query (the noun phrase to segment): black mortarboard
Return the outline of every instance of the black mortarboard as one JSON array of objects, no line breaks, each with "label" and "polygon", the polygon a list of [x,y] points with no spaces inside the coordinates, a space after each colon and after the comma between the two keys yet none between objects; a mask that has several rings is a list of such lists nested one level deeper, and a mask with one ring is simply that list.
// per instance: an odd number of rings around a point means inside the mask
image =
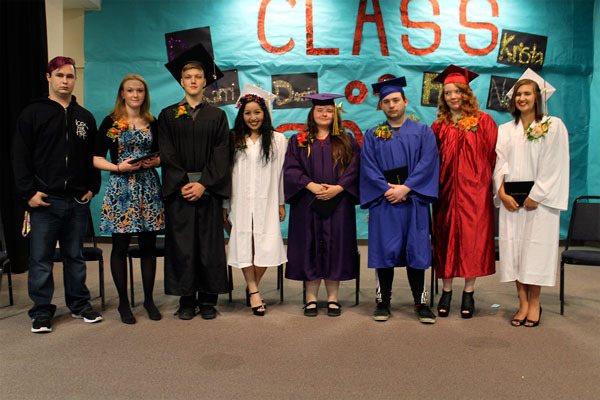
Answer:
[{"label": "black mortarboard", "polygon": [[171,61],[166,64],[165,65],[177,82],[180,82],[182,70],[185,65],[192,63],[196,63],[202,66],[204,73],[207,86],[224,76],[223,72],[218,68],[213,59],[202,44],[198,44],[184,51]]}]

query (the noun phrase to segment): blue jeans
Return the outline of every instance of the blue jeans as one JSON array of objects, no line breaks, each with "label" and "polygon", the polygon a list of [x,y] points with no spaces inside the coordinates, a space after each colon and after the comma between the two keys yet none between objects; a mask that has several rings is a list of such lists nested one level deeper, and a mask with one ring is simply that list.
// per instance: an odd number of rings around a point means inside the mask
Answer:
[{"label": "blue jeans", "polygon": [[51,303],[54,291],[54,283],[52,271],[55,248],[58,240],[63,261],[63,275],[66,305],[73,313],[78,314],[87,309],[91,308],[89,291],[85,284],[86,276],[86,266],[82,251],[83,239],[86,232],[89,215],[89,204],[79,204],[74,198],[49,195],[44,199],[51,206],[32,209],[30,219],[31,223],[28,285],[29,295],[35,305],[29,310],[29,315],[32,319],[43,317],[53,318],[57,307]]}]

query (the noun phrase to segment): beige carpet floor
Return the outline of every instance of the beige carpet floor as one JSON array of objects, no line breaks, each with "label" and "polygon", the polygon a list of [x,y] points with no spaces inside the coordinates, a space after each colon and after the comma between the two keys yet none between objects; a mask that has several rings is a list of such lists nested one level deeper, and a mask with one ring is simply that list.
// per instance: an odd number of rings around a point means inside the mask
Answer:
[{"label": "beige carpet floor", "polygon": [[[477,314],[472,320],[462,320],[458,314],[462,282],[457,282],[451,315],[430,326],[419,324],[412,309],[407,281],[403,271],[397,272],[394,284],[392,318],[386,323],[375,323],[370,316],[374,303],[375,274],[366,268],[366,248],[362,247],[361,304],[354,308],[354,282],[343,282],[340,299],[344,307],[341,318],[329,318],[324,309],[316,319],[302,316],[302,284],[285,280],[285,301],[280,304],[275,284],[276,271],[267,271],[262,289],[269,306],[267,315],[261,318],[253,316],[245,306],[243,277],[240,271],[234,271],[235,287],[232,304],[224,294],[219,300],[219,316],[210,322],[198,318],[182,322],[173,316],[178,298],[162,294],[162,259],[159,264],[155,296],[164,318],[157,322],[149,320],[140,304],[133,309],[139,323],[125,326],[118,320],[116,292],[107,265],[107,308],[103,313],[105,320],[98,324],[87,324],[71,318],[64,305],[61,266],[55,266],[57,316],[51,334],[39,335],[30,333],[26,274],[14,275],[15,305],[0,308],[0,399],[362,399],[600,399],[600,295],[598,289],[600,271],[587,267],[569,267],[567,274],[567,303],[565,316],[559,314],[558,287],[542,290],[543,316],[541,326],[531,329],[510,327],[509,320],[518,304],[513,284],[500,284],[496,276],[479,279],[476,291]],[[98,293],[97,268],[90,263],[87,284],[94,295]],[[1,306],[8,304],[6,282],[4,277],[0,301]],[[136,277],[136,295],[141,300],[142,292],[138,266]],[[102,245],[108,260],[110,245]],[[100,300],[92,302],[99,309]]]}]

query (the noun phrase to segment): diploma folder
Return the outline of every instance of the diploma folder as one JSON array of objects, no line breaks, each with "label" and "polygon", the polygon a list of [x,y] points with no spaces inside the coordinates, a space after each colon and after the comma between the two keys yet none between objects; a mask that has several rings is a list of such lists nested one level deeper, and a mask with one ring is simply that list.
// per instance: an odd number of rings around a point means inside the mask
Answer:
[{"label": "diploma folder", "polygon": [[408,177],[408,166],[403,166],[387,170],[383,170],[383,174],[387,182],[392,184],[396,184],[398,185],[403,184]]},{"label": "diploma folder", "polygon": [[530,191],[534,184],[534,181],[515,181],[513,182],[504,182],[504,189],[505,193],[511,196],[518,202],[519,206],[523,206],[524,201],[528,196]]},{"label": "diploma folder", "polygon": [[138,158],[133,159],[127,162],[130,164],[132,164],[132,165],[137,163],[154,157],[159,155],[159,152],[155,152]]},{"label": "diploma folder", "polygon": [[310,204],[310,208],[317,213],[320,217],[325,218],[329,217],[334,211],[340,202],[342,198],[342,194],[341,193],[329,200],[320,200],[314,197]]}]

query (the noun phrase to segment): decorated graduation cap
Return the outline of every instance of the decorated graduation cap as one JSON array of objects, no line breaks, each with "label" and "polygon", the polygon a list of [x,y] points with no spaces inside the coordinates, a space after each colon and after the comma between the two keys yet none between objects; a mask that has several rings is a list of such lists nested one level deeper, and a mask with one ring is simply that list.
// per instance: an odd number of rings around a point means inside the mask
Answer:
[{"label": "decorated graduation cap", "polygon": [[[543,108],[542,109],[544,114],[548,113],[547,112],[547,102],[548,100],[556,90],[553,86],[546,81],[538,74],[531,69],[529,67],[518,80],[517,82],[524,79],[529,79],[537,83],[541,93],[542,104]],[[505,96],[511,99],[514,91],[514,85]]]},{"label": "decorated graduation cap", "polygon": [[404,94],[403,88],[407,86],[405,77],[398,77],[396,78],[390,79],[375,83],[371,85],[374,93],[379,95],[380,100],[384,99],[384,98],[393,93],[399,92]]},{"label": "decorated graduation cap", "polygon": [[464,68],[451,64],[446,69],[436,76],[435,80],[433,81],[437,82],[444,84],[442,85],[449,84],[459,83],[467,85],[475,78],[480,75],[465,68]]},{"label": "decorated graduation cap", "polygon": [[339,135],[343,128],[340,123],[339,116],[338,114],[345,111],[342,109],[342,105],[340,102],[337,106],[334,101],[335,99],[344,97],[343,95],[331,93],[316,93],[303,96],[306,99],[312,100],[311,101],[314,106],[334,105],[335,111],[333,114],[333,130],[332,135],[335,136]]},{"label": "decorated graduation cap", "polygon": [[182,74],[182,69],[189,64],[197,64],[203,69],[207,85],[211,84],[224,76],[223,72],[216,66],[213,59],[201,43],[194,46],[184,51],[165,65],[177,82],[180,82]]},{"label": "decorated graduation cap", "polygon": [[314,93],[316,94],[311,94],[303,96],[306,100],[307,99],[311,100],[312,104],[316,106],[319,105],[335,105],[334,100],[338,98],[344,97],[343,95],[330,93]]},{"label": "decorated graduation cap", "polygon": [[239,108],[243,103],[254,101],[259,102],[262,100],[270,113],[271,113],[274,100],[278,97],[276,95],[258,86],[253,84],[246,84],[242,90],[238,99],[235,106]]}]

